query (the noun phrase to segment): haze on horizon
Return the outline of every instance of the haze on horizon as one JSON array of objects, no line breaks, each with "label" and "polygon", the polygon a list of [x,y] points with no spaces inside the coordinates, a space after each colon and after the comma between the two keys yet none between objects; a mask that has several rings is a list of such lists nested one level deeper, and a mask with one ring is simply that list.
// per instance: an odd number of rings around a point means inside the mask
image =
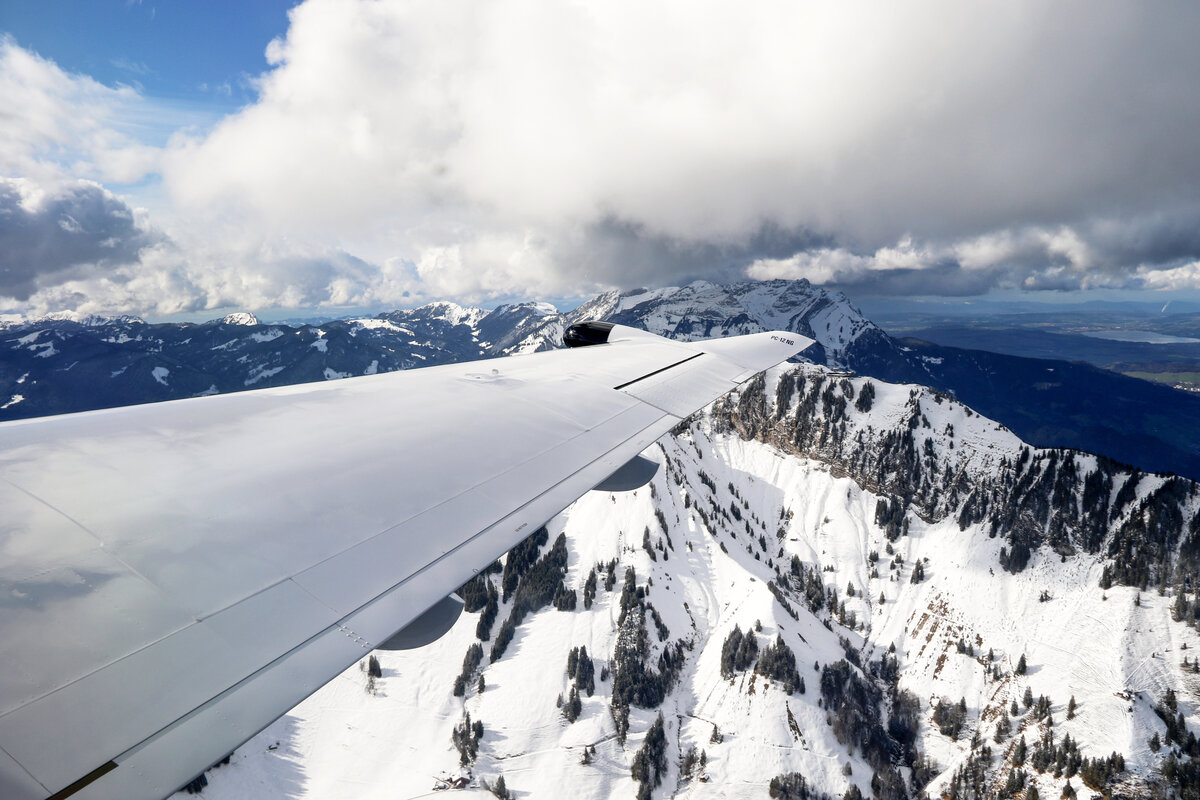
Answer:
[{"label": "haze on horizon", "polygon": [[999,292],[1034,297],[1060,292],[1194,294],[1200,287],[1200,55],[1200,7],[1193,4],[1045,4],[1022,0],[968,4],[931,0],[901,6],[767,0],[735,9],[719,3],[358,0],[263,0],[249,4],[47,0],[0,16],[0,201],[0,313],[131,313],[162,316],[215,310],[409,306],[436,297],[476,303],[514,297],[573,298],[607,288],[677,284],[691,279],[804,278],[858,295],[967,297]]}]

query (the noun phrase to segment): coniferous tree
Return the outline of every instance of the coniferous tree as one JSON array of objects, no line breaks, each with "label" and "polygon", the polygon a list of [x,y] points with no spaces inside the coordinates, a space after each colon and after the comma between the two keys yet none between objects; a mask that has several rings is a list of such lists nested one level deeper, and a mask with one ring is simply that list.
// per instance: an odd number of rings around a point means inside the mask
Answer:
[{"label": "coniferous tree", "polygon": [[577,689],[572,685],[568,698],[563,704],[563,714],[569,723],[574,723],[578,718],[582,709],[581,701]]},{"label": "coniferous tree", "polygon": [[966,706],[964,697],[958,704],[943,698],[934,709],[933,718],[934,723],[942,734],[956,740],[966,721]]},{"label": "coniferous tree", "polygon": [[484,732],[482,722],[478,720],[472,722],[469,712],[465,713],[463,721],[452,730],[452,742],[460,754],[460,765],[469,766],[476,759],[479,741],[482,737]]},{"label": "coniferous tree", "polygon": [[1013,753],[1012,762],[1015,767],[1019,767],[1024,765],[1027,755],[1027,746],[1025,737],[1023,734],[1014,748]]},{"label": "coniferous tree", "polygon": [[459,697],[463,696],[471,677],[482,661],[483,651],[482,646],[478,643],[474,643],[468,647],[463,662],[463,666],[459,676],[455,680],[453,691],[454,696]]},{"label": "coniferous tree", "polygon": [[638,800],[650,800],[654,789],[662,783],[662,774],[666,768],[666,742],[663,717],[660,712],[647,734],[642,746],[635,755],[631,767],[631,774],[634,780],[641,784],[637,793]]},{"label": "coniferous tree", "polygon": [[499,593],[489,579],[484,597],[482,611],[476,629],[476,637],[482,641],[486,641],[490,638],[491,630],[498,612]]},{"label": "coniferous tree", "polygon": [[810,787],[806,778],[799,771],[775,776],[770,782],[768,787],[769,797],[779,800],[822,800],[828,796],[814,790]]},{"label": "coniferous tree", "polygon": [[618,744],[624,746],[627,736],[629,725],[629,705],[615,702],[611,707],[611,711],[614,721]]},{"label": "coniferous tree", "polygon": [[691,778],[696,768],[697,756],[696,749],[693,744],[687,751],[680,765],[680,773],[685,778]]},{"label": "coniferous tree", "polygon": [[780,634],[774,643],[763,649],[756,666],[758,672],[770,678],[782,682],[787,693],[792,694],[802,682],[797,669],[794,654]]},{"label": "coniferous tree", "polygon": [[594,601],[597,590],[597,576],[594,566],[589,573],[585,582],[583,595],[584,599],[584,609],[590,609]]},{"label": "coniferous tree", "polygon": [[994,740],[997,744],[1001,743],[1008,737],[1011,732],[1011,721],[1007,709],[1002,709],[1001,717],[997,724],[994,736]]}]

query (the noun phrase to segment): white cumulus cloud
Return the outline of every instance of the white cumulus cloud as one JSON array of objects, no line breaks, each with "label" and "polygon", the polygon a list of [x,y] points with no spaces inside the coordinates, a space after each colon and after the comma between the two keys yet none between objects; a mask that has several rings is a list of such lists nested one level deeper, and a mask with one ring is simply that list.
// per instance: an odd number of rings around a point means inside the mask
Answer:
[{"label": "white cumulus cloud", "polygon": [[[7,43],[0,96],[50,98],[48,110],[0,145],[10,174],[35,176],[49,165],[71,173],[54,148],[77,150],[85,178],[161,170],[165,201],[154,211],[180,262],[173,269],[195,304],[397,303],[423,296],[564,295],[614,285],[673,283],[692,277],[801,277],[868,291],[972,294],[1000,286],[1035,288],[1180,284],[1200,253],[1200,108],[1193,88],[1200,83],[1200,5],[1097,1],[1085,7],[1020,0],[974,3],[926,0],[901,5],[769,0],[736,6],[718,2],[484,0],[308,0],[292,10],[286,35],[264,47],[272,68],[257,78],[258,100],[209,129],[184,132],[147,154],[123,138],[111,114],[137,95],[89,83]],[[69,125],[61,107],[96,108]]]}]

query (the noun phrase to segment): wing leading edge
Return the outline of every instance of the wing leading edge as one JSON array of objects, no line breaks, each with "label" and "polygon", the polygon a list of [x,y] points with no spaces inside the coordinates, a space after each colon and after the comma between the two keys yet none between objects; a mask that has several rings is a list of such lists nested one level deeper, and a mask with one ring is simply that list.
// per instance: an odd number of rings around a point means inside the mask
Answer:
[{"label": "wing leading edge", "polygon": [[773,332],[688,344],[614,325],[605,345],[360,378],[0,424],[0,653],[0,796],[7,798],[158,798],[169,794],[381,644],[696,410],[812,342],[789,332]]}]

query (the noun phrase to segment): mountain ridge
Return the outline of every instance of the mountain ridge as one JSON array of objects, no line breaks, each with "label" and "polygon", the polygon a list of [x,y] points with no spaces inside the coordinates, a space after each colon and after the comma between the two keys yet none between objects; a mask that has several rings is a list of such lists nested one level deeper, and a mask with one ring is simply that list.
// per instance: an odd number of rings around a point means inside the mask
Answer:
[{"label": "mountain ridge", "polygon": [[700,280],[682,287],[605,292],[566,314],[536,302],[503,305],[489,311],[442,302],[406,310],[300,326],[258,323],[251,315],[235,315],[201,324],[149,324],[131,317],[100,321],[46,320],[5,329],[0,336],[0,420],[346,377],[557,348],[566,326],[587,319],[601,319],[639,327],[673,338],[692,339],[787,328],[816,340],[803,357],[812,362],[893,382],[928,385],[957,397],[981,413],[1001,421],[1033,445],[1087,450],[1152,471],[1168,471],[1200,479],[1200,397],[1079,363],[1040,360],[893,338],[868,320],[844,294],[799,281],[778,280],[720,285]]},{"label": "mountain ridge", "polygon": [[[210,772],[212,798],[417,796],[462,778],[477,791],[501,778],[518,797],[756,797],[771,796],[859,798],[1020,796],[1034,785],[1045,798],[1071,790],[1131,798],[1193,786],[1169,764],[1189,765],[1200,681],[1184,661],[1200,644],[1189,610],[1199,584],[1191,556],[1200,544],[1200,488],[1190,481],[1132,471],[1087,454],[1030,448],[1004,427],[940,393],[799,364],[774,369],[687,421],[658,445],[664,466],[648,487],[622,495],[593,491],[550,522],[544,536],[475,581],[474,603],[446,638],[416,652],[379,654],[380,680],[354,668],[235,753],[230,766]],[[525,581],[548,575],[541,606],[517,616]],[[971,498],[1010,495],[1019,523]],[[1155,539],[1153,518],[1172,515],[1180,521],[1173,538]],[[1103,524],[1094,542],[1085,523],[1055,526],[1068,513]],[[1171,697],[1174,743],[1152,747],[1171,735],[1160,711]],[[1022,564],[1006,555],[1023,536],[1031,537]],[[481,733],[468,747],[457,733],[478,724]],[[577,677],[585,656],[591,681]]]}]

